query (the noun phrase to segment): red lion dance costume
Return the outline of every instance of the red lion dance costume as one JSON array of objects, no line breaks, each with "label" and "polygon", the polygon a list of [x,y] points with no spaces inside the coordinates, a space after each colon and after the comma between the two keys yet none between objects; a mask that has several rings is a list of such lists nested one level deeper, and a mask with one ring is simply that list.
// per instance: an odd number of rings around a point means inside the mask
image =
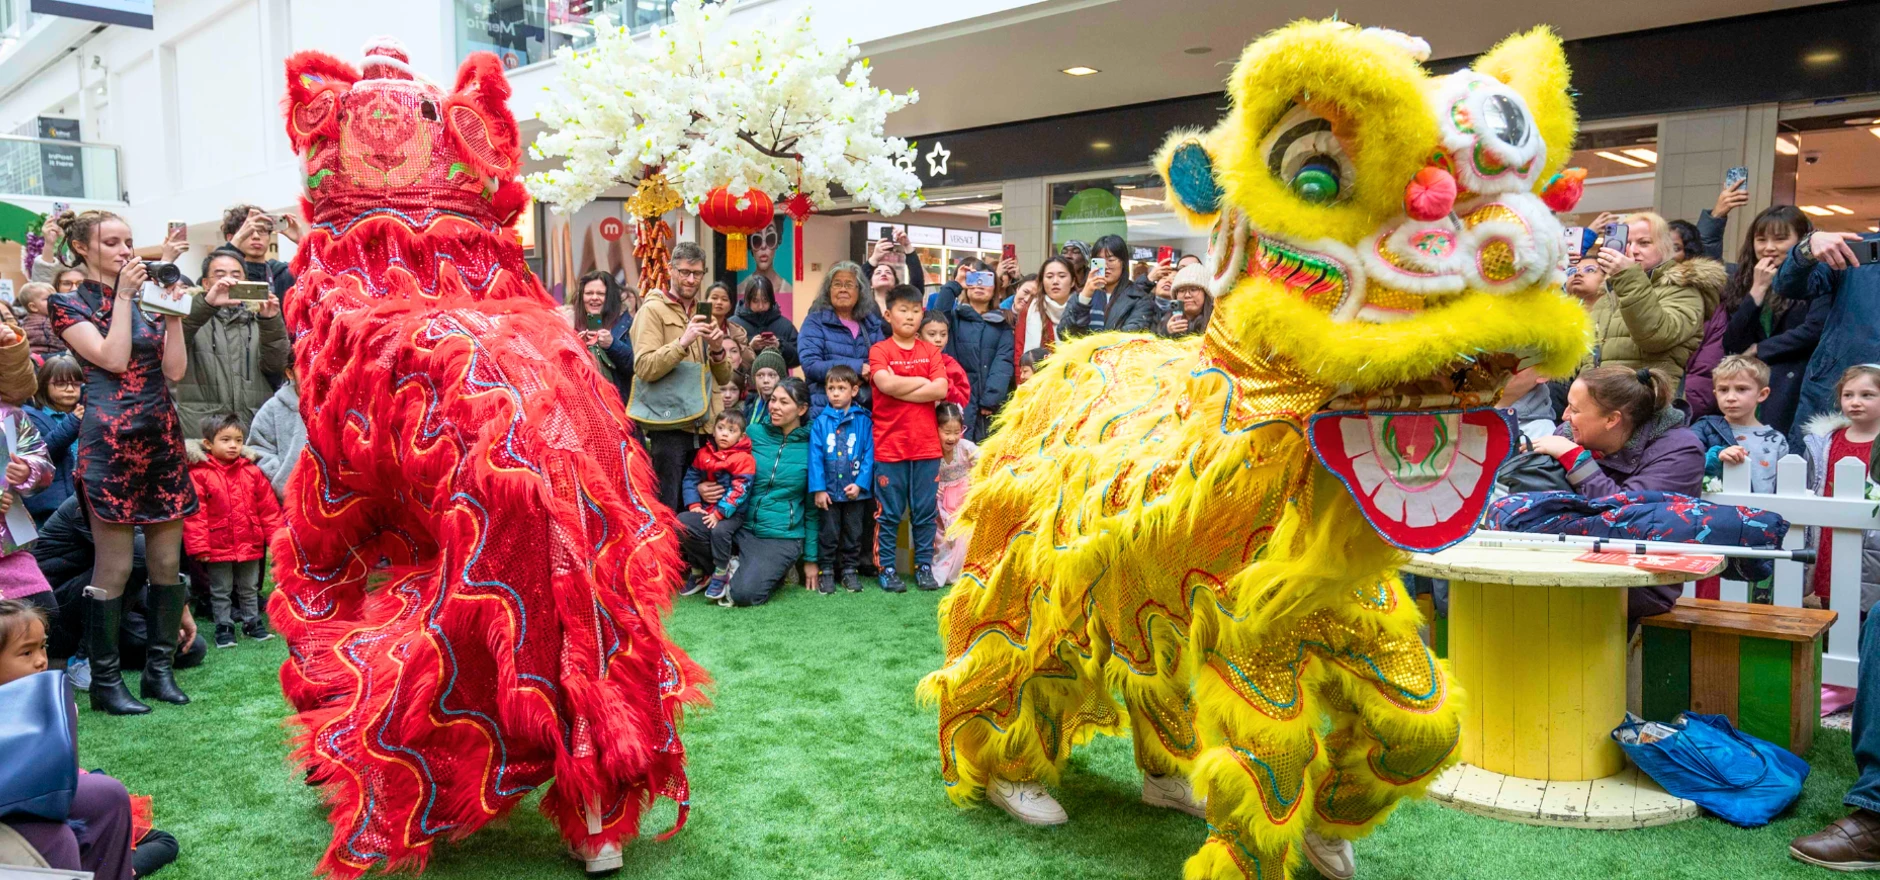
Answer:
[{"label": "red lion dance costume", "polygon": [[688,794],[678,730],[683,705],[701,701],[702,672],[661,629],[680,568],[675,518],[655,501],[654,477],[620,402],[524,260],[511,227],[527,198],[516,180],[520,135],[506,104],[511,89],[494,54],[471,55],[449,93],[413,75],[401,48],[384,40],[368,47],[362,71],[317,51],[289,58],[285,106],[291,143],[304,160],[308,230],[292,264],[299,283],[287,302],[309,443],[288,484],[286,526],[273,543],[278,586],[270,614],[292,650],[280,676],[299,731],[297,754],[330,803],[334,835],[319,872],[350,879],[374,867],[422,869],[435,841],[468,836],[553,777],[541,807],[593,869],[619,863],[618,845],[637,836],[641,815],[656,795],[675,799],[683,826]]}]

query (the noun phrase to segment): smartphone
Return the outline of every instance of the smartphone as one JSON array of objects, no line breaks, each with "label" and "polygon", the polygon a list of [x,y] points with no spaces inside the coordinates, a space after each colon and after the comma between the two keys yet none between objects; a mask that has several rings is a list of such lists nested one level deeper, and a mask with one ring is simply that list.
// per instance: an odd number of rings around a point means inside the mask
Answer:
[{"label": "smartphone", "polygon": [[710,301],[701,298],[695,305],[694,316],[710,318],[712,315],[712,307]]},{"label": "smartphone", "polygon": [[71,209],[69,203],[59,202],[53,202],[51,210],[51,216],[55,217]]},{"label": "smartphone", "polygon": [[969,287],[989,287],[993,286],[994,280],[994,273],[987,271],[974,271],[967,273],[966,278],[965,285]]},{"label": "smartphone", "polygon": [[1012,243],[1006,243],[1002,245],[1002,259],[1016,261],[1017,257],[1016,245]]},{"label": "smartphone", "polygon": [[1598,230],[1600,237],[1604,240],[1600,246],[1610,248],[1622,252],[1626,252],[1629,242],[1629,227],[1624,222],[1614,222],[1606,225]]},{"label": "smartphone", "polygon": [[242,281],[230,285],[228,289],[228,295],[231,299],[252,309],[257,309],[266,302],[271,294],[271,286],[265,282],[256,282]]},{"label": "smartphone", "polygon": [[1562,236],[1563,249],[1569,260],[1577,261],[1592,249],[1598,238],[1598,233],[1594,230],[1584,227],[1575,226],[1564,229]]},{"label": "smartphone", "polygon": [[1095,278],[1102,279],[1106,273],[1107,262],[1103,259],[1092,259],[1089,264],[1088,271],[1089,276]]},{"label": "smartphone", "polygon": [[1880,239],[1852,241],[1850,245],[1862,265],[1868,265],[1880,263]]},{"label": "smartphone", "polygon": [[1736,166],[1728,169],[1724,178],[1723,189],[1729,190],[1746,181],[1748,170],[1745,166]]},{"label": "smartphone", "polygon": [[166,241],[176,236],[179,230],[185,230],[186,235],[187,224],[183,221],[172,220],[167,222],[166,227]]},{"label": "smartphone", "polygon": [[1172,262],[1175,258],[1173,246],[1162,246],[1157,248],[1156,255],[1156,259],[1157,263]]}]

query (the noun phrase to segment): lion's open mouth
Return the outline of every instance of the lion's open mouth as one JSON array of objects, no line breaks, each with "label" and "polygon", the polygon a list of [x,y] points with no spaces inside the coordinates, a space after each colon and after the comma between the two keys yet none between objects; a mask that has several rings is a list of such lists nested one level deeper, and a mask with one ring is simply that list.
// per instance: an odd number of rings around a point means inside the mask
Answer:
[{"label": "lion's open mouth", "polygon": [[1343,395],[1309,420],[1308,438],[1320,462],[1340,479],[1374,529],[1391,544],[1407,550],[1429,552],[1452,545],[1470,534],[1490,496],[1495,474],[1512,449],[1514,429],[1510,416],[1492,405],[1520,358],[1498,353],[1459,363],[1453,372],[1373,393]]}]

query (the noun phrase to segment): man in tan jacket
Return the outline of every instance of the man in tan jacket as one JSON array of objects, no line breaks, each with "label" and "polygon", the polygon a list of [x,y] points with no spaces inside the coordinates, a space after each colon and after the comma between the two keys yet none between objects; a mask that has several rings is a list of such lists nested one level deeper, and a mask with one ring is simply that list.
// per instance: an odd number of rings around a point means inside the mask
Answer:
[{"label": "man in tan jacket", "polygon": [[669,261],[672,290],[650,290],[632,324],[633,369],[637,379],[650,383],[665,378],[678,364],[688,361],[708,366],[714,383],[708,391],[704,416],[695,426],[680,428],[643,426],[662,502],[675,512],[683,510],[682,491],[685,473],[701,443],[710,442],[711,423],[722,409],[717,388],[734,377],[721,344],[724,332],[714,326],[710,315],[698,315],[695,308],[705,274],[704,254],[696,243],[682,241],[673,247]]}]

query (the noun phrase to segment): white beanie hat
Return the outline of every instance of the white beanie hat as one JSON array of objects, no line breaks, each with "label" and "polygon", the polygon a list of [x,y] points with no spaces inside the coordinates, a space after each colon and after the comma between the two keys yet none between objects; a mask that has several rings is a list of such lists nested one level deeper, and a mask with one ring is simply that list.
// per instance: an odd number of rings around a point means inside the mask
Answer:
[{"label": "white beanie hat", "polygon": [[1186,287],[1198,287],[1206,290],[1210,288],[1211,276],[1208,270],[1203,264],[1195,263],[1187,266],[1177,271],[1170,288],[1171,292]]}]

